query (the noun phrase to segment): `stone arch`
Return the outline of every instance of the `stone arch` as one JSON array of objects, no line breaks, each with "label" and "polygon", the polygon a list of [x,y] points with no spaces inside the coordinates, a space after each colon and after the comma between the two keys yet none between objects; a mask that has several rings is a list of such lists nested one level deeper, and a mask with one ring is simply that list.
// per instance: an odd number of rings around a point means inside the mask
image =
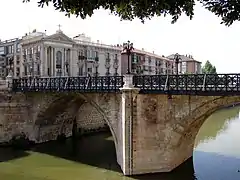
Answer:
[{"label": "stone arch", "polygon": [[[180,164],[184,161],[191,157],[193,154],[195,139],[201,127],[206,120],[211,114],[220,109],[226,107],[236,104],[240,104],[240,96],[225,96],[221,97],[217,97],[209,100],[202,103],[194,109],[192,110],[190,114],[186,116],[182,119],[183,123],[179,123],[177,128],[175,130],[176,133],[180,134],[179,138],[173,146],[175,149],[174,157],[172,158],[175,158],[179,160],[176,164]],[[174,136],[175,139],[178,136]],[[181,154],[179,157],[179,153]]]},{"label": "stone arch", "polygon": [[[56,121],[61,121],[61,117],[68,114],[69,118],[65,119],[61,122],[61,126],[57,128],[58,130],[63,129],[63,126],[65,126],[66,120],[73,120],[76,116],[76,114],[81,106],[83,106],[86,102],[88,103],[99,112],[108,126],[112,134],[114,141],[116,149],[117,147],[117,137],[113,127],[112,126],[110,121],[104,110],[100,107],[101,102],[96,102],[90,98],[92,97],[90,96],[78,93],[80,94],[71,94],[55,97],[55,99],[51,101],[48,106],[43,106],[43,108],[38,114],[35,121],[34,126],[36,140],[39,141],[39,135],[42,127],[48,125],[53,125],[58,123],[60,123]],[[98,101],[101,101],[101,97],[100,100]]]}]

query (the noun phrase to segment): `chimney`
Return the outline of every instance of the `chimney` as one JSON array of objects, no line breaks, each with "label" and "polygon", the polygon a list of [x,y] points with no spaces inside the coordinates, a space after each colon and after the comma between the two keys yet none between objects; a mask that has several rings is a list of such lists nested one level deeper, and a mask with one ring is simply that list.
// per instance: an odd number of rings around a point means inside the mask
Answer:
[{"label": "chimney", "polygon": [[154,50],[152,53],[154,54]]},{"label": "chimney", "polygon": [[99,40],[97,40],[97,44],[99,44]]},{"label": "chimney", "polygon": [[142,51],[144,51],[144,48],[142,48]]}]

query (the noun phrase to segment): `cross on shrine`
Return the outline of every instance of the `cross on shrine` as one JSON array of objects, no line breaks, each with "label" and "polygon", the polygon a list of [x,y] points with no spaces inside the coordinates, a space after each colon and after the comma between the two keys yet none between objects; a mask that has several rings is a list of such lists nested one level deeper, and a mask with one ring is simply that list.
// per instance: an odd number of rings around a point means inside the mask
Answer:
[{"label": "cross on shrine", "polygon": [[59,26],[59,31],[61,31],[61,25],[59,23],[58,28]]}]

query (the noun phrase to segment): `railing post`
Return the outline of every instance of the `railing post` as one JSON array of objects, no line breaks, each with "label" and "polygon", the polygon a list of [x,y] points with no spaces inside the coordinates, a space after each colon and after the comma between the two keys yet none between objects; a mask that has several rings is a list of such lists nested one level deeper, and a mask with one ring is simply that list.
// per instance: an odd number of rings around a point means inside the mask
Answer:
[{"label": "railing post", "polygon": [[134,88],[133,81],[133,76],[135,75],[129,74],[125,74],[124,77],[123,81],[124,81],[123,89],[124,88]]}]

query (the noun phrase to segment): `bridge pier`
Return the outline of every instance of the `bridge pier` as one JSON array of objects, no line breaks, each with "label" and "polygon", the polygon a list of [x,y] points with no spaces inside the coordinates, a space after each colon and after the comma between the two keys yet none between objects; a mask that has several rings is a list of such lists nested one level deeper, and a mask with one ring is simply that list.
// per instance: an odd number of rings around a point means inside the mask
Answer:
[{"label": "bridge pier", "polygon": [[121,157],[122,155],[121,161],[118,157],[118,162],[120,165],[124,175],[133,175],[133,129],[134,113],[136,109],[136,106],[134,106],[134,101],[140,89],[134,87],[132,81],[133,83],[133,75],[127,74],[124,81],[125,83],[122,89],[121,87],[120,89],[122,93],[121,111],[122,109],[121,128],[121,145],[118,147],[121,147]]}]

